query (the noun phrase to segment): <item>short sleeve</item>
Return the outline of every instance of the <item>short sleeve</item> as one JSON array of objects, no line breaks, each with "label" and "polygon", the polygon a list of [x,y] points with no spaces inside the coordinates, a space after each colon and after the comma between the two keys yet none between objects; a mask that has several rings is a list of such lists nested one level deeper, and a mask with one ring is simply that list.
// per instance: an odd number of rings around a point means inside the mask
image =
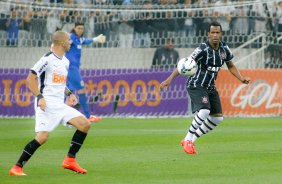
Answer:
[{"label": "short sleeve", "polygon": [[225,62],[231,61],[234,57],[234,56],[229,47],[227,46],[228,45],[224,46],[224,48],[226,52],[226,57]]},{"label": "short sleeve", "polygon": [[93,43],[93,39],[85,38],[83,36],[82,41],[83,39],[82,43],[83,45],[87,45]]},{"label": "short sleeve", "polygon": [[46,71],[46,70],[48,66],[48,61],[46,60],[43,59],[45,58],[41,58],[31,69],[31,70],[34,74],[35,72],[38,77],[45,71]]},{"label": "short sleeve", "polygon": [[202,54],[202,50],[201,47],[197,47],[192,53],[190,57],[193,58],[196,62],[200,59],[198,58],[201,58]]}]

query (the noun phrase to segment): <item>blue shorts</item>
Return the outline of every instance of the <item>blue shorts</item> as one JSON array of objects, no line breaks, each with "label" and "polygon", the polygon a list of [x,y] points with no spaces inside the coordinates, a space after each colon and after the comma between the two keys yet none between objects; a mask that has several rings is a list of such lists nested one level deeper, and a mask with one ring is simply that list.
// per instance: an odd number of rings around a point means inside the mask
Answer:
[{"label": "blue shorts", "polygon": [[85,88],[84,81],[83,81],[80,73],[79,68],[75,67],[70,67],[68,72],[67,81],[67,86],[69,89],[69,90],[73,91],[80,90]]}]

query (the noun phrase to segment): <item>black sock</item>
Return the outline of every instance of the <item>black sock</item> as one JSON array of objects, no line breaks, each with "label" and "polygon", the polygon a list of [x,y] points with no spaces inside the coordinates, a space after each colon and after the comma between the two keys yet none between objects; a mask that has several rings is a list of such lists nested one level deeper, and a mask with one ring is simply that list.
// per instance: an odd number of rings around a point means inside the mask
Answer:
[{"label": "black sock", "polygon": [[21,156],[20,157],[17,163],[15,164],[21,167],[23,167],[26,162],[27,162],[36,150],[41,146],[39,142],[34,139],[35,140],[33,140],[26,145]]},{"label": "black sock", "polygon": [[87,135],[87,133],[82,132],[78,130],[74,133],[71,143],[70,148],[68,154],[69,157],[71,157],[75,158],[76,154],[79,150],[83,143]]}]

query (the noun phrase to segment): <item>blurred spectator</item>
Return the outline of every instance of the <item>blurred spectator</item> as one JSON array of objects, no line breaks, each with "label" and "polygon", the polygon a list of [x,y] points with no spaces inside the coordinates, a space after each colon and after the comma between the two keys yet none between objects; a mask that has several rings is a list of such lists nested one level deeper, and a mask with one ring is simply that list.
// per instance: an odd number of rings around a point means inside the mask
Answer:
[{"label": "blurred spectator", "polygon": [[22,26],[19,32],[19,46],[31,46],[31,36],[30,32],[31,26],[31,22],[33,13],[32,10],[25,8],[27,9],[22,9]]},{"label": "blurred spectator", "polygon": [[265,68],[282,68],[282,47],[280,42],[280,44],[276,43],[277,44],[273,44],[269,45],[267,49],[266,48],[265,59],[266,59],[265,64]]},{"label": "blurred spectator", "polygon": [[179,26],[175,15],[173,12],[168,10],[169,11],[161,12],[156,12],[155,15],[156,19],[153,20],[153,26],[155,30],[157,30],[154,34],[153,38],[154,40],[153,47],[159,47],[161,44],[161,40],[162,38],[166,38],[171,36],[175,36],[175,33],[179,30]]},{"label": "blurred spectator", "polygon": [[[158,31],[153,27],[154,21],[153,23],[154,13],[152,12],[137,12],[135,21],[134,22],[134,42],[133,47],[142,48],[147,48],[151,46],[151,36],[154,32]],[[145,2],[144,0],[143,9],[145,10],[147,9],[148,10],[152,9],[153,5],[151,1],[150,0],[146,0]]]},{"label": "blurred spectator", "polygon": [[157,32],[154,33],[153,38],[153,47],[157,47],[161,45],[161,39],[164,38],[171,36],[175,36],[175,34],[179,31],[179,27],[176,15],[178,15],[177,14],[167,8],[170,3],[170,1],[168,0],[160,0],[160,2],[159,6],[168,11],[160,11],[154,12],[154,17],[153,24],[152,24],[155,30],[156,28]]},{"label": "blurred spectator", "polygon": [[[232,24],[231,26],[232,30],[232,34],[234,37],[234,39],[232,41],[235,47],[236,47],[242,44],[247,41],[248,37],[249,29],[249,19],[248,14],[249,8],[246,6],[239,6],[235,8],[235,15],[232,19]],[[245,1],[243,0],[239,0],[239,3],[243,3]]]},{"label": "blurred spectator", "polygon": [[10,3],[8,3],[12,1],[11,0],[7,0],[7,3],[3,4],[1,4],[0,9],[0,14],[3,15],[8,16],[10,13],[11,8],[12,8]]},{"label": "blurred spectator", "polygon": [[62,24],[59,17],[60,14],[58,10],[52,10],[48,12],[47,23],[46,22],[47,32],[50,36],[51,35],[56,31],[61,29],[62,28]]},{"label": "blurred spectator", "polygon": [[281,1],[277,3],[275,9],[275,27],[274,25],[275,29],[276,27],[275,32],[282,32],[282,1]]},{"label": "blurred spectator", "polygon": [[75,4],[76,4],[80,6],[87,6],[92,4],[92,0],[75,0]]},{"label": "blurred spectator", "polygon": [[170,38],[166,38],[165,41],[164,46],[157,48],[154,54],[152,64],[152,68],[174,68],[176,65],[179,59],[179,54],[177,50],[175,50],[174,45],[174,40]]},{"label": "blurred spectator", "polygon": [[[208,26],[212,21],[214,19],[213,14],[213,9],[208,7],[213,7],[214,5],[214,3],[212,1],[208,0],[196,0],[195,5],[195,7],[204,8],[203,10],[197,10],[195,13],[194,24],[196,27],[196,36],[202,36],[206,37],[207,33],[207,31],[206,29]],[[203,42],[203,40],[198,40],[197,43],[199,43]]]},{"label": "blurred spectator", "polygon": [[93,0],[93,4],[96,5],[109,5],[113,4],[113,0]]},{"label": "blurred spectator", "polygon": [[6,26],[7,18],[7,17],[9,17],[4,14],[0,14],[0,31],[6,31]]},{"label": "blurred spectator", "polygon": [[[232,19],[232,33],[239,34],[243,34],[247,35],[248,33],[248,25],[249,21],[248,18],[248,14],[249,8],[246,6],[239,6],[235,8],[235,15]],[[243,0],[239,0],[239,3],[243,3],[245,1]]]},{"label": "blurred spectator", "polygon": [[[178,13],[182,13],[182,16],[181,15],[177,17],[182,17],[184,18],[179,20],[183,21],[183,23],[178,23],[184,26],[183,27],[181,26],[183,30],[188,34],[185,35],[193,36],[194,34],[194,29],[193,18],[195,15],[195,11],[193,10],[186,10],[188,11],[183,11]],[[192,6],[192,0],[185,0],[184,3],[184,8],[191,8]]]},{"label": "blurred spectator", "polygon": [[229,0],[219,0],[221,1],[217,1],[215,4],[214,14],[217,20],[217,21],[221,23],[223,35],[230,35],[230,26],[232,18],[233,17],[235,12],[235,8],[234,8]]},{"label": "blurred spectator", "polygon": [[6,44],[6,23],[7,19],[5,15],[1,14],[0,15],[0,47],[3,46],[7,45]]},{"label": "blurred spectator", "polygon": [[64,3],[64,0],[51,0],[48,2],[53,3],[62,3],[60,4]]},{"label": "blurred spectator", "polygon": [[[113,17],[117,14],[116,13],[115,11],[106,11],[102,9],[101,9],[94,12],[94,34],[97,35],[104,34],[107,38],[106,44],[105,42],[104,45],[109,44],[106,46],[111,46],[115,45],[114,42],[114,41],[118,39],[113,35],[111,35],[111,33],[115,34],[110,30],[112,30],[116,29],[116,23],[117,22],[113,21]],[[111,0],[93,0],[94,5],[102,5],[100,6],[107,5],[113,5],[113,1]],[[101,46],[101,44],[97,45],[100,46]]]},{"label": "blurred spectator", "polygon": [[21,25],[22,27],[22,22],[21,18],[18,17],[18,10],[15,8],[11,8],[10,16],[7,20],[6,25],[7,36],[6,45],[9,46],[18,46],[18,36]]},{"label": "blurred spectator", "polygon": [[[255,1],[257,2],[250,6],[251,7],[250,16],[251,14],[250,25],[250,33],[254,32],[256,34],[264,33],[268,31],[273,31],[273,27],[271,14],[272,16],[273,14],[273,6],[269,3],[258,3],[261,1],[257,0]],[[256,40],[256,42],[252,44],[252,47],[255,48],[259,48],[263,45],[262,44],[264,38],[261,37],[260,39]]]},{"label": "blurred spectator", "polygon": [[85,32],[87,33],[83,35],[86,37],[94,37],[95,18],[96,13],[94,11],[90,11],[88,15],[88,17],[87,21],[88,21],[85,26],[87,31]]},{"label": "blurred spectator", "polygon": [[75,0],[64,0],[64,6],[68,7],[72,7],[75,3],[76,5]]},{"label": "blurred spectator", "polygon": [[181,41],[180,39],[181,44],[180,45],[184,47],[191,47],[193,42],[193,37],[195,34],[195,27],[193,22],[195,14],[195,11],[191,9],[192,7],[192,0],[184,0],[184,6],[183,4],[184,11],[179,11],[177,12],[178,16],[177,15],[178,19],[177,19],[180,30],[181,36]]},{"label": "blurred spectator", "polygon": [[[133,43],[134,24],[133,20],[134,20],[135,13],[133,12],[128,12],[124,11],[119,13],[120,14],[119,18],[120,18],[118,31],[119,35],[119,47],[124,48],[131,48]],[[127,6],[128,6],[132,5],[130,1],[126,0],[125,0],[122,5],[125,6],[125,10],[126,9],[130,9],[130,7],[126,7]]]},{"label": "blurred spectator", "polygon": [[97,11],[95,12],[94,21],[94,31],[95,35],[104,34],[107,38],[111,39],[110,36],[111,22],[110,24],[111,14],[110,12],[101,11]]},{"label": "blurred spectator", "polygon": [[[47,29],[46,27],[48,12],[48,10],[39,6],[35,6],[33,9],[33,16],[31,20],[31,30],[32,40],[33,38],[32,46],[36,46],[40,47],[43,46],[47,46],[47,40],[48,40],[46,36]],[[42,5],[41,2],[35,2],[39,5]]]},{"label": "blurred spectator", "polygon": [[0,46],[6,46],[7,32],[6,24],[7,20],[10,15],[10,11],[11,7],[10,3],[8,3],[8,2],[12,0],[7,0],[7,4],[6,2],[5,4],[1,4],[0,9]]},{"label": "blurred spectator", "polygon": [[[252,12],[251,16],[253,17],[254,21],[254,29],[253,31],[257,33],[265,32],[268,30],[273,30],[272,20],[270,16],[273,15],[272,8],[273,8],[271,4],[267,3],[255,3],[252,7]],[[256,2],[260,2],[260,0],[256,0]]]},{"label": "blurred spectator", "polygon": [[74,11],[72,10],[63,10],[60,16],[60,18],[62,26],[62,31],[69,32],[71,31],[74,26]]}]

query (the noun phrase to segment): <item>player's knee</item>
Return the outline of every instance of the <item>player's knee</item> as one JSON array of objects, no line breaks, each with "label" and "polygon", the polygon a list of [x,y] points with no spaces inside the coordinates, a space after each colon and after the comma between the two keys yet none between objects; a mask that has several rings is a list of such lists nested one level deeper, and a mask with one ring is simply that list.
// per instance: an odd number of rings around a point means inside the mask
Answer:
[{"label": "player's knee", "polygon": [[81,127],[81,131],[87,133],[89,130],[91,126],[91,124],[88,120],[84,122]]},{"label": "player's knee", "polygon": [[39,132],[38,134],[37,132],[36,138],[35,138],[40,145],[41,143],[41,145],[45,143],[46,141],[47,143],[48,138],[48,134],[49,136],[48,132]]},{"label": "player's knee", "polygon": [[210,112],[210,110],[208,109],[200,109],[198,113],[198,116],[204,120],[209,116]]}]

